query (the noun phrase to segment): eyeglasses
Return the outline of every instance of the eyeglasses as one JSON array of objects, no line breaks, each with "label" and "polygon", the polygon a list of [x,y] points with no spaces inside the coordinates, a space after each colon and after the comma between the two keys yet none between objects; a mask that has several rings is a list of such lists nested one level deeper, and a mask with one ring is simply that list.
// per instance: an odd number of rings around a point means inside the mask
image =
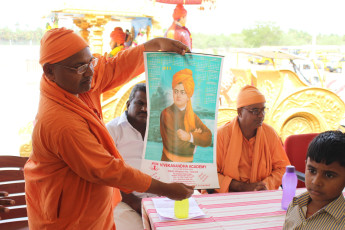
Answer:
[{"label": "eyeglasses", "polygon": [[98,58],[92,57],[92,60],[88,63],[80,66],[76,68],[74,67],[64,66],[66,65],[54,64],[55,65],[56,65],[69,69],[76,71],[79,74],[84,74],[87,70],[90,65],[91,65],[91,69],[92,68],[96,66],[98,62]]},{"label": "eyeglasses", "polygon": [[269,109],[265,107],[261,109],[253,108],[255,109],[250,110],[244,107],[242,108],[253,114],[254,115],[259,116],[257,115],[261,114],[265,115],[268,111]]},{"label": "eyeglasses", "polygon": [[183,90],[179,90],[175,89],[173,90],[174,94],[181,94],[179,95],[183,96],[187,93]]}]

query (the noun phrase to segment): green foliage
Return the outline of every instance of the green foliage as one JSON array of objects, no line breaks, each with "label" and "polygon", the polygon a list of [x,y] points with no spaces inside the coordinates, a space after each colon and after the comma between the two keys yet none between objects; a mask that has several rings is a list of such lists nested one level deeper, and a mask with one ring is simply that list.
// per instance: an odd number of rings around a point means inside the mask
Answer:
[{"label": "green foliage", "polygon": [[197,33],[193,33],[192,36],[193,48],[200,49],[214,48],[235,47],[245,47],[245,45],[243,41],[243,35],[241,34],[235,34],[225,35],[223,34],[219,35],[205,34]]},{"label": "green foliage", "polygon": [[312,42],[312,36],[306,32],[302,31],[294,30],[295,29],[291,29],[281,37],[281,45],[291,46],[295,46],[311,44]]},{"label": "green foliage", "polygon": [[[286,32],[282,31],[280,27],[271,22],[258,22],[256,25],[250,28],[243,29],[241,34],[236,33],[228,35],[221,34],[221,35],[204,34],[198,33],[193,34],[193,48],[201,49],[214,48],[257,48],[263,46],[291,46],[312,45],[312,35],[304,31],[292,29]],[[320,35],[317,36],[317,45],[345,45],[345,35],[337,35],[333,34],[329,35]]]},{"label": "green foliage", "polygon": [[12,37],[12,32],[9,28],[5,27],[6,28],[1,28],[0,31],[0,40],[10,40]]},{"label": "green foliage", "polygon": [[235,33],[230,35],[229,40],[230,40],[232,45],[234,46],[232,47],[241,48],[246,48],[247,46],[247,45],[244,40],[244,36],[243,34],[239,34]]},{"label": "green foliage", "polygon": [[345,45],[344,36],[334,35],[336,34],[332,34],[328,35],[318,35],[316,39],[318,45]]},{"label": "green foliage", "polygon": [[244,40],[248,47],[256,47],[265,46],[280,45],[280,41],[282,37],[283,33],[279,26],[276,26],[275,23],[271,22],[259,22],[252,28],[242,30],[242,34],[244,35]]},{"label": "green foliage", "polygon": [[[288,46],[311,45],[312,41],[312,36],[306,32],[292,29],[286,32],[282,31],[279,26],[272,22],[257,22],[253,27],[243,29],[241,33],[235,33],[226,35],[224,34],[217,35],[213,34],[192,33],[193,43],[193,49],[208,49],[231,48],[255,48],[263,46]],[[10,40],[12,44],[28,44],[29,42],[33,44],[38,44],[46,29],[39,28],[32,30],[23,30],[18,28],[14,31],[6,27],[0,29],[0,43],[10,44]],[[318,34],[316,41],[317,45],[345,45],[345,35],[340,35],[332,34],[328,35],[322,34]]]},{"label": "green foliage", "polygon": [[18,44],[30,42],[35,43],[39,43],[40,40],[44,33],[44,29],[38,28],[35,30],[22,30],[18,28],[14,31],[11,30],[7,27],[3,28],[0,28],[0,42],[3,43],[9,43],[11,40],[11,43],[16,43]]}]

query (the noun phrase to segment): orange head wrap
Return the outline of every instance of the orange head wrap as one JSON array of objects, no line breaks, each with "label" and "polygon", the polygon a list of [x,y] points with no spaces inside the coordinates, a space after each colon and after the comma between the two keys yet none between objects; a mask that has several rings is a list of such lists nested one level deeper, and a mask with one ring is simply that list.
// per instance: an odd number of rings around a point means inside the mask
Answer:
[{"label": "orange head wrap", "polygon": [[124,33],[122,28],[121,27],[116,27],[112,32],[111,31],[110,38],[118,44],[123,44],[125,41],[126,34]]},{"label": "orange head wrap", "polygon": [[187,15],[187,11],[186,10],[183,6],[182,4],[178,4],[174,10],[173,17],[174,20],[177,20]]},{"label": "orange head wrap", "polygon": [[195,120],[190,98],[191,98],[194,93],[194,89],[195,85],[193,78],[193,72],[189,69],[184,69],[175,73],[173,77],[172,83],[172,87],[173,89],[177,86],[175,85],[182,83],[184,87],[184,89],[189,99],[187,103],[185,116],[184,119],[184,123],[185,129],[188,133],[194,131],[195,127]]},{"label": "orange head wrap", "polygon": [[61,28],[57,28],[47,31],[44,35],[41,40],[40,53],[40,58],[39,62],[42,66],[46,63],[54,64],[61,61],[77,53],[83,49],[88,46],[87,42],[81,37],[72,30],[67,29],[63,27]]},{"label": "orange head wrap", "polygon": [[239,108],[250,105],[260,103],[265,103],[266,101],[264,96],[256,87],[248,85],[245,85],[240,91],[237,98],[237,108]]}]

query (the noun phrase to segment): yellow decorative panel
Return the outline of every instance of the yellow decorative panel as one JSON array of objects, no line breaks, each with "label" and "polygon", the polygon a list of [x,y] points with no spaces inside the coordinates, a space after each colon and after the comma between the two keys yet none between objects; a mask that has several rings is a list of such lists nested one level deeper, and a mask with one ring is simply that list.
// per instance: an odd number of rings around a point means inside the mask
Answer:
[{"label": "yellow decorative panel", "polygon": [[235,117],[237,116],[237,111],[236,109],[226,108],[219,108],[218,114],[217,125],[219,127],[223,125],[231,120]]},{"label": "yellow decorative panel", "polygon": [[20,129],[18,134],[19,134],[21,141],[21,143],[25,143],[19,147],[19,150],[20,156],[27,157],[31,154],[32,150],[31,137],[33,129],[33,122],[29,122],[26,126]]},{"label": "yellow decorative panel", "polygon": [[344,118],[345,112],[345,104],[337,95],[330,91],[323,88],[309,87],[293,93],[284,99],[276,108],[272,113],[268,123],[274,127],[278,133],[283,139],[287,136],[292,133],[296,134],[301,133],[316,132],[320,132],[328,130],[334,130],[338,128],[340,121]]},{"label": "yellow decorative panel", "polygon": [[274,106],[279,99],[281,95],[284,80],[278,70],[258,70],[256,71],[257,75],[257,88],[265,95],[266,101],[266,107],[270,109],[270,110],[274,109]]}]

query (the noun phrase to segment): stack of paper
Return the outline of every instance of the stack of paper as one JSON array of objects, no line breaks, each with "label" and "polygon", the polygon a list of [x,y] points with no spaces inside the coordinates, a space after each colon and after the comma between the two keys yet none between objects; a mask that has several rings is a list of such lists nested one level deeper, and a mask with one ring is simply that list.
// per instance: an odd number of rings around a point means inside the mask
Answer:
[{"label": "stack of paper", "polygon": [[[154,205],[158,215],[161,220],[161,221],[176,220],[180,220],[182,219],[176,217],[174,210],[175,201],[168,198],[152,198]],[[183,220],[190,219],[194,219],[203,218],[205,217],[205,213],[201,210],[194,198],[190,197],[192,198],[187,199],[189,200],[189,206],[188,217]]]}]

